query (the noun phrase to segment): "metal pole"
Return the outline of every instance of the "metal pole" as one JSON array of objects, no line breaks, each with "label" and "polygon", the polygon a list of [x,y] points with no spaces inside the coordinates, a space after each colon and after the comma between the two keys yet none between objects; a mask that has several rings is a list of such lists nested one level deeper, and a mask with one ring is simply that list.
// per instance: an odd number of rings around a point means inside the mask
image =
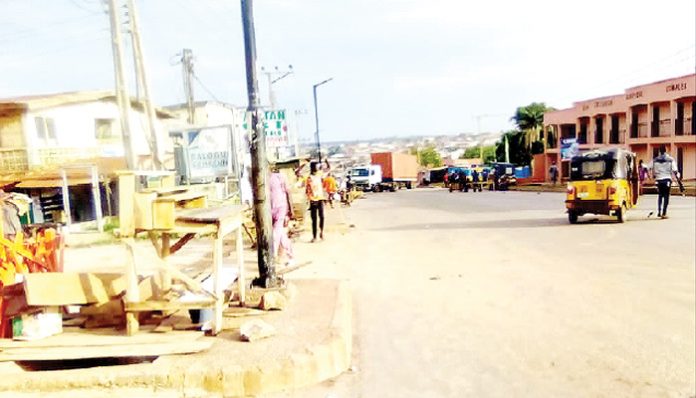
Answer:
[{"label": "metal pole", "polygon": [[134,169],[135,165],[131,136],[129,116],[130,110],[130,100],[125,83],[124,70],[124,61],[121,47],[122,43],[119,16],[119,11],[114,0],[109,0],[109,9],[113,55],[116,87],[116,97],[120,113],[120,121],[122,133],[122,137],[125,157],[128,169]]},{"label": "metal pole", "polygon": [[103,232],[104,224],[103,226],[102,217],[101,195],[100,191],[98,171],[97,166],[91,166],[90,169],[92,187],[93,201],[94,205],[95,217],[97,224],[97,228],[99,232]]},{"label": "metal pole", "polygon": [[317,85],[313,85],[313,95],[315,115],[315,138],[317,147],[318,157],[319,164],[321,164],[321,148],[319,132],[319,121],[318,117],[317,96]]},{"label": "metal pole", "polygon": [[66,219],[66,226],[69,231],[72,223],[71,216],[69,194],[69,188],[68,183],[67,174],[65,169],[61,169],[60,173],[61,173],[62,186],[61,188],[62,194],[63,208],[65,213]]},{"label": "metal pole", "polygon": [[319,120],[318,116],[317,95],[317,87],[318,87],[334,79],[330,78],[314,85],[313,88],[314,110],[315,110],[315,128],[316,126],[315,135],[316,140],[318,155],[318,160],[320,164],[322,160],[321,152],[321,148],[319,132]]},{"label": "metal pole", "polygon": [[273,254],[270,248],[272,230],[271,225],[271,213],[269,197],[269,188],[266,183],[268,175],[265,134],[259,116],[259,109],[258,84],[256,74],[256,57],[255,34],[253,20],[253,0],[241,0],[241,11],[244,35],[246,70],[247,88],[249,105],[247,109],[251,116],[252,131],[251,136],[251,147],[252,169],[251,179],[254,198],[254,210],[257,235],[257,250],[259,277],[253,283],[262,287],[271,287],[279,285],[281,281],[276,275],[272,259]]}]

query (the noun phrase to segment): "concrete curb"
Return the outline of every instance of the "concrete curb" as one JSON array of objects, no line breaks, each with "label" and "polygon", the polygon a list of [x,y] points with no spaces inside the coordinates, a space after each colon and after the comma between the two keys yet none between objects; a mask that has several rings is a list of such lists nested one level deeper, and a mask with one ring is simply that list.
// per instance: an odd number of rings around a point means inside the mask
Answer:
[{"label": "concrete curb", "polygon": [[350,368],[352,353],[352,295],[347,282],[339,282],[337,286],[336,301],[328,335],[322,342],[303,351],[292,353],[289,357],[273,358],[246,368],[239,365],[209,367],[199,363],[185,368],[178,366],[156,367],[145,365],[130,365],[116,373],[110,373],[108,368],[98,377],[72,373],[68,370],[54,371],[49,374],[42,372],[35,374],[13,374],[10,381],[6,376],[0,383],[0,397],[9,392],[17,397],[24,392],[31,394],[70,390],[140,388],[152,391],[175,391],[182,397],[208,397],[212,396],[243,397],[301,388],[316,384],[339,375]]}]

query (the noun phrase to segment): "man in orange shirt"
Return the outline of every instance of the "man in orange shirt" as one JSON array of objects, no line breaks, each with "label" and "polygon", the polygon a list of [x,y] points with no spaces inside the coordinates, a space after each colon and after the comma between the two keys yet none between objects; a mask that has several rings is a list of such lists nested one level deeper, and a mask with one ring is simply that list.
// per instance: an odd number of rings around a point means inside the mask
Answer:
[{"label": "man in orange shirt", "polygon": [[332,209],[333,207],[333,197],[337,192],[337,183],[335,179],[330,172],[323,180],[323,188],[327,195],[328,201]]},{"label": "man in orange shirt", "polygon": [[312,221],[312,231],[313,237],[312,242],[315,242],[317,237],[317,222],[319,222],[320,238],[324,239],[323,233],[324,225],[324,213],[323,204],[325,199],[326,199],[324,191],[322,174],[320,170],[320,165],[317,161],[310,163],[310,174],[307,178],[305,184],[306,194],[310,202],[310,213]]}]

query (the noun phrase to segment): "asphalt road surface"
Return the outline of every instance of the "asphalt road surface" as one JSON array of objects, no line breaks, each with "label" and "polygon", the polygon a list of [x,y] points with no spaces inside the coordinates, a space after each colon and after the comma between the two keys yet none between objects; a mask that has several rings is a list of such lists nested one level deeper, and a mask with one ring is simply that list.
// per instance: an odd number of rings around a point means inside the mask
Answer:
[{"label": "asphalt road surface", "polygon": [[619,225],[608,217],[584,216],[579,225],[568,225],[562,194],[519,192],[452,193],[435,189],[369,194],[350,209],[329,211],[327,217],[344,225],[355,224],[345,236],[330,230],[325,242],[309,244],[306,237],[295,245],[299,259],[314,259],[312,265],[292,273],[292,278],[331,277],[350,280],[354,296],[354,366],[352,371],[318,386],[277,396],[308,397],[696,397],[695,367],[696,287],[696,198],[673,197],[667,221],[646,216],[656,205],[656,196],[644,196],[639,207],[629,212],[629,222]]}]

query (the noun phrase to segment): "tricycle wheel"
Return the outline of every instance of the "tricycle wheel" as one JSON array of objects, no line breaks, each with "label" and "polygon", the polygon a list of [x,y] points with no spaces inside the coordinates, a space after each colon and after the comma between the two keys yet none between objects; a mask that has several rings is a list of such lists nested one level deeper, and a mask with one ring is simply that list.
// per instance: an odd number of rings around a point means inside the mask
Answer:
[{"label": "tricycle wheel", "polygon": [[568,219],[570,224],[576,224],[578,221],[578,213],[574,211],[570,210],[568,212]]},{"label": "tricycle wheel", "polygon": [[627,219],[627,209],[625,204],[624,204],[616,211],[617,221],[620,223],[624,223]]}]

